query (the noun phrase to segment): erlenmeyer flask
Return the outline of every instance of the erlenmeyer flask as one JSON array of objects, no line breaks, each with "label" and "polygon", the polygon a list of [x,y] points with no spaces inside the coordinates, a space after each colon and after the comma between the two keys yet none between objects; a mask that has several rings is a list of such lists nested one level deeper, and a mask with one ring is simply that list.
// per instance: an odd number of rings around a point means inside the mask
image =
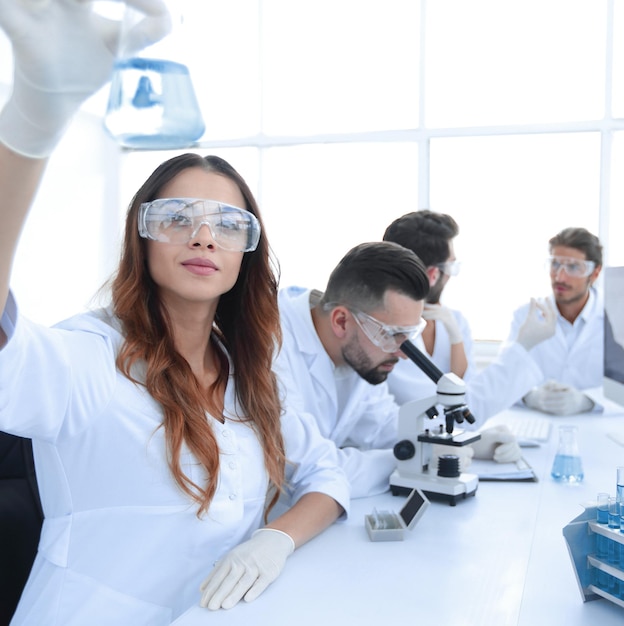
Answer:
[{"label": "erlenmeyer flask", "polygon": [[578,483],[583,481],[584,476],[577,438],[578,430],[577,426],[565,425],[559,426],[559,440],[557,452],[552,465],[551,475],[557,482]]},{"label": "erlenmeyer flask", "polygon": [[[127,5],[124,14],[118,56],[113,73],[104,125],[111,136],[122,146],[137,149],[165,149],[182,148],[199,139],[204,132],[205,128],[187,65],[182,61],[185,54],[185,44],[183,32],[183,16],[173,0],[162,3],[169,10],[169,20],[165,14],[156,20]],[[136,43],[142,38],[152,41],[158,39],[155,43],[136,52]]]}]

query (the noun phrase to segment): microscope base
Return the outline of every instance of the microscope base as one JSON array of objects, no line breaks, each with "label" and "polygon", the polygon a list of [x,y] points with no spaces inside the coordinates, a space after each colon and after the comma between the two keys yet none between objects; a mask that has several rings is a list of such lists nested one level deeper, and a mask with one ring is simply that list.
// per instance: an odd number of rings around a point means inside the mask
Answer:
[{"label": "microscope base", "polygon": [[401,476],[396,469],[390,477],[390,487],[392,495],[408,494],[417,486],[431,500],[439,500],[448,501],[451,506],[455,506],[458,499],[464,499],[468,496],[475,495],[478,485],[478,475],[462,473],[459,477],[455,478],[438,477],[437,475],[422,474],[415,476]]}]

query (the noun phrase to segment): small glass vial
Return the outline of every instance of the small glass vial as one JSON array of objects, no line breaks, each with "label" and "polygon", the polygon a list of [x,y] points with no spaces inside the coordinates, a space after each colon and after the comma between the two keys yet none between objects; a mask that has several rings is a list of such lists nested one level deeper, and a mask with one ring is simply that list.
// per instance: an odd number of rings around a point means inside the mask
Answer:
[{"label": "small glass vial", "polygon": [[621,467],[617,467],[616,494],[616,498],[618,503],[624,503],[624,466],[619,466]]},{"label": "small glass vial", "polygon": [[[608,525],[609,516],[609,494],[607,493],[601,492],[597,494],[596,521],[600,524]],[[601,559],[606,559],[608,555],[608,549],[609,539],[601,534],[597,533],[595,536],[595,552],[597,557]]]},{"label": "small glass vial", "polygon": [[603,524],[608,524],[609,506],[609,494],[604,492],[597,493],[597,505],[596,509],[597,513],[596,522]]},{"label": "small glass vial", "polygon": [[[135,149],[169,149],[182,148],[191,145],[203,135],[205,127],[187,65],[183,61],[185,57],[185,44],[183,28],[183,17],[177,1],[165,0],[162,14],[147,21],[145,15],[127,4],[123,16],[119,50],[113,72],[104,126],[110,135],[122,146]],[[154,43],[137,51],[136,48],[146,40]],[[164,11],[165,4],[168,12]]]},{"label": "small glass vial", "polygon": [[552,466],[551,475],[555,481],[573,484],[577,484],[583,481],[584,475],[578,444],[578,430],[577,426],[563,425],[559,427],[559,442],[557,452]]}]

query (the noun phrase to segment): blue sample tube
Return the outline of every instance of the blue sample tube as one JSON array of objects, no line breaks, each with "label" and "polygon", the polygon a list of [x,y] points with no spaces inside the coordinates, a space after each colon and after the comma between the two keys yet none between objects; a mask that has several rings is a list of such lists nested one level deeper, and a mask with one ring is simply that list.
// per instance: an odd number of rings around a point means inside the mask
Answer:
[{"label": "blue sample tube", "polygon": [[608,524],[609,498],[609,494],[604,492],[597,493],[597,516],[596,518],[598,523],[604,524]]},{"label": "blue sample tube", "polygon": [[614,529],[620,529],[620,507],[618,502],[615,497],[609,496],[608,503],[608,527]]}]

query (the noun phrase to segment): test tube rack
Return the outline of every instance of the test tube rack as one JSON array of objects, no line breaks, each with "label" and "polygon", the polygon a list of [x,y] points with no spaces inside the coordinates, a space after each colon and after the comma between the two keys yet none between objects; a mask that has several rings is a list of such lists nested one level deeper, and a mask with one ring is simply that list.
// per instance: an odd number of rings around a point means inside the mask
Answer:
[{"label": "test tube rack", "polygon": [[588,601],[602,598],[624,608],[624,532],[596,522],[596,506],[587,506],[582,514],[570,522],[563,531],[583,600]]}]

